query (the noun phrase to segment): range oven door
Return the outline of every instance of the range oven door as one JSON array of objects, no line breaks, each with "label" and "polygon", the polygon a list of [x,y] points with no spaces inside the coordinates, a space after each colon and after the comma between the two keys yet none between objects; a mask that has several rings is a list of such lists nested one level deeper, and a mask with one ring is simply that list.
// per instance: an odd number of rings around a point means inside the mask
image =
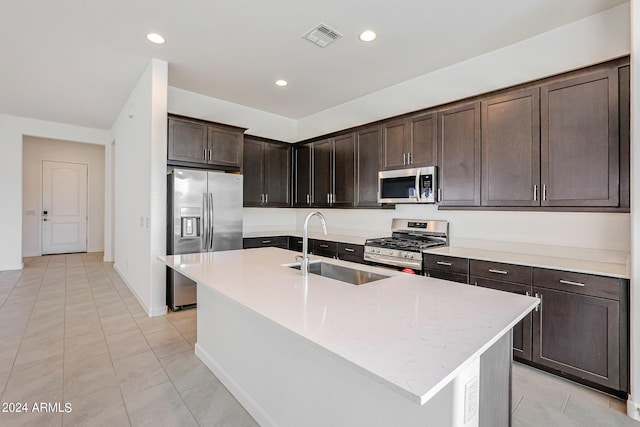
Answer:
[{"label": "range oven door", "polygon": [[428,167],[383,171],[378,172],[378,203],[436,203],[435,195],[437,186],[437,166]]}]

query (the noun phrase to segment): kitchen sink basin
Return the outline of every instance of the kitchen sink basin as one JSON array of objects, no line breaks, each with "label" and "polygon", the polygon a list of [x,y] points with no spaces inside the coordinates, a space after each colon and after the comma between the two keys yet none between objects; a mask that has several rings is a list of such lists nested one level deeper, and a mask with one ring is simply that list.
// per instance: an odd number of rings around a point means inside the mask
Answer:
[{"label": "kitchen sink basin", "polygon": [[[390,277],[390,276],[363,270],[343,266],[324,262],[313,262],[309,264],[309,273],[318,275],[347,283],[355,285],[360,285]],[[300,264],[289,265],[290,268],[300,270]]]}]

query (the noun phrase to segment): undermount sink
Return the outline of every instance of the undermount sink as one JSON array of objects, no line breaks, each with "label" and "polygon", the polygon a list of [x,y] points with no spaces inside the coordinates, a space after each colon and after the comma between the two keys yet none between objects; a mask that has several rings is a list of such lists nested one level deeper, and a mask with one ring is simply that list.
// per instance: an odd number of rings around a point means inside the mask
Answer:
[{"label": "undermount sink", "polygon": [[[347,283],[355,285],[360,285],[390,277],[390,276],[363,270],[356,269],[339,265],[322,262],[313,262],[309,264],[309,273],[318,275]],[[294,269],[300,270],[300,263],[296,264],[287,266]]]}]

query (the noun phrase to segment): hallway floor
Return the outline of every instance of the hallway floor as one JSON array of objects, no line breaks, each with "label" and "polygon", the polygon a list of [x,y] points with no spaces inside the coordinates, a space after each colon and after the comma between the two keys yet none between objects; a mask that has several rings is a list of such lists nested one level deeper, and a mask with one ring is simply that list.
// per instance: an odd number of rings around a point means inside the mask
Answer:
[{"label": "hallway floor", "polygon": [[[196,309],[149,318],[110,264],[102,262],[102,253],[91,253],[26,258],[24,270],[0,272],[0,386],[1,397],[0,426],[257,426],[256,422],[193,353],[196,337]],[[625,402],[522,365],[515,363],[513,381],[514,426],[640,426],[625,416]]]}]

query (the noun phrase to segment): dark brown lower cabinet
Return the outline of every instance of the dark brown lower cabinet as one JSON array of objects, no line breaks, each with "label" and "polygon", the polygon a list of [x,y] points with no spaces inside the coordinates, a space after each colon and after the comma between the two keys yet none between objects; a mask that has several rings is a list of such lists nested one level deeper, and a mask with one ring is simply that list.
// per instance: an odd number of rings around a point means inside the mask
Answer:
[{"label": "dark brown lower cabinet", "polygon": [[620,388],[619,365],[619,305],[617,301],[549,289],[534,288],[534,292],[543,300],[540,309],[534,313],[533,342],[533,350],[532,361],[540,364],[616,390]]},{"label": "dark brown lower cabinet", "polygon": [[309,244],[311,252],[315,255],[333,258],[337,257],[337,242],[324,240],[310,239]]},{"label": "dark brown lower cabinet", "polygon": [[284,249],[288,249],[289,245],[288,237],[284,236],[271,236],[267,237],[245,238],[243,240],[243,248],[247,249],[265,247],[276,247]]},{"label": "dark brown lower cabinet", "polygon": [[435,254],[423,254],[423,267],[424,275],[435,278],[461,283],[468,284],[469,282],[469,259]]},{"label": "dark brown lower cabinet", "polygon": [[[533,316],[531,313],[513,327],[513,357],[516,359],[530,361],[532,354],[532,322]],[[494,280],[478,277],[471,277],[470,283],[482,287],[520,294],[525,295],[530,295],[531,291],[531,286]]]},{"label": "dark brown lower cabinet", "polygon": [[364,246],[356,244],[350,244],[338,242],[337,245],[337,258],[342,260],[359,263],[364,263]]},{"label": "dark brown lower cabinet", "polygon": [[534,269],[533,293],[541,299],[539,310],[533,312],[533,335],[532,362],[616,391],[628,391],[628,308],[627,291],[628,281],[621,279],[543,269]]}]

